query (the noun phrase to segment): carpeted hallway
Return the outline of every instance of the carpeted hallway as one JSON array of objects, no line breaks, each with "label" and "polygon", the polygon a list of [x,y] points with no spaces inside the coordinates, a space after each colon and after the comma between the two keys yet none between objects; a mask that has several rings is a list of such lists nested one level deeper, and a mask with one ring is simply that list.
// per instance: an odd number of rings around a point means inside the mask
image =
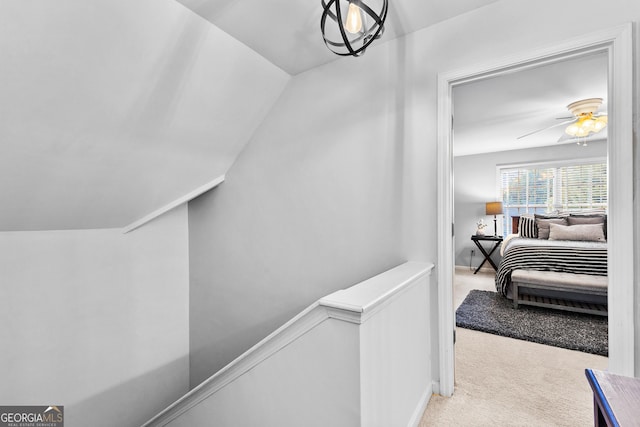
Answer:
[{"label": "carpeted hallway", "polygon": [[[430,401],[419,426],[584,426],[593,425],[592,393],[584,375],[584,368],[607,369],[607,357],[600,356],[502,337],[457,327],[456,358],[456,387],[454,396],[449,398],[433,395]],[[470,289],[494,290],[492,272],[474,275],[466,270],[457,270],[454,285],[454,304],[458,307]]]}]

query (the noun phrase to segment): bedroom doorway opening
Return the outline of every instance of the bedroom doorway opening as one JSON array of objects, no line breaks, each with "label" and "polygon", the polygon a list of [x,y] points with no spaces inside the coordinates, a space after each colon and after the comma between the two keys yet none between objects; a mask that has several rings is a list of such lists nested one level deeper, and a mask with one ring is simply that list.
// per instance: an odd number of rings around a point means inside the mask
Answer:
[{"label": "bedroom doorway opening", "polygon": [[538,68],[604,54],[607,64],[607,93],[609,121],[606,154],[609,170],[608,240],[609,244],[608,270],[610,287],[608,292],[609,304],[609,371],[625,375],[633,375],[635,342],[633,295],[633,240],[627,238],[625,230],[633,229],[633,213],[632,114],[632,66],[632,49],[631,24],[588,35],[533,52],[524,52],[520,58],[510,58],[491,64],[439,75],[438,130],[438,230],[438,283],[440,376],[439,393],[445,396],[452,396],[454,388],[454,345],[455,317],[453,298],[453,280],[456,261],[455,245],[456,233],[463,239],[473,233],[469,229],[461,230],[455,218],[453,177],[454,145],[453,95],[456,87]]}]

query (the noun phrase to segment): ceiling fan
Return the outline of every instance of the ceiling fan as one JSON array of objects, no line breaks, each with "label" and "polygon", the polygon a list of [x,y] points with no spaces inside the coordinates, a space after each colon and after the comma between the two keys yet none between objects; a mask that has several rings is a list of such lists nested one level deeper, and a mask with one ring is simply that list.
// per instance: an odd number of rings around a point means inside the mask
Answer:
[{"label": "ceiling fan", "polygon": [[567,108],[573,115],[573,117],[564,117],[559,119],[564,121],[545,128],[539,129],[516,138],[521,139],[540,132],[557,127],[566,125],[565,134],[557,141],[561,142],[576,138],[583,139],[601,131],[607,126],[608,118],[606,113],[597,113],[598,108],[602,105],[602,98],[590,98],[576,101],[568,105]]}]

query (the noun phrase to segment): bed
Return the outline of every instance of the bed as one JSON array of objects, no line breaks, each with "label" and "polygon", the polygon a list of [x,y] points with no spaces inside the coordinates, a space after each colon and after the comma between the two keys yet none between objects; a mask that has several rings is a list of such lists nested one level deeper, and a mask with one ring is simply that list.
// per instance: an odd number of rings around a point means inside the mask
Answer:
[{"label": "bed", "polygon": [[[496,274],[496,290],[509,299],[513,299],[513,295],[511,275],[514,271],[519,270],[551,272],[575,274],[576,275],[607,276],[606,215],[569,215],[514,217],[514,229],[519,233],[505,237],[501,251],[503,256]],[[605,296],[576,291],[575,286],[570,289],[564,289],[560,286],[550,286],[551,289],[530,289],[526,291],[538,297],[607,305]],[[584,227],[587,223],[591,226]],[[570,228],[577,225],[580,227]]]}]

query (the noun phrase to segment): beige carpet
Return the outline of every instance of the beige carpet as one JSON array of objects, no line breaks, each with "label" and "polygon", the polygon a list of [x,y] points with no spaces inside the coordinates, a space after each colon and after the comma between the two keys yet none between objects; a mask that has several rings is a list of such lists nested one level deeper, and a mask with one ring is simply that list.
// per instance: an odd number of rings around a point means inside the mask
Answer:
[{"label": "beige carpet", "polygon": [[[607,369],[607,357],[600,356],[502,337],[457,327],[455,392],[453,397],[432,396],[419,426],[586,426],[593,425],[593,411],[591,390],[584,375],[584,368]],[[491,290],[493,274],[470,275],[466,272],[457,271],[454,292],[454,299],[458,305],[470,288]]]}]

